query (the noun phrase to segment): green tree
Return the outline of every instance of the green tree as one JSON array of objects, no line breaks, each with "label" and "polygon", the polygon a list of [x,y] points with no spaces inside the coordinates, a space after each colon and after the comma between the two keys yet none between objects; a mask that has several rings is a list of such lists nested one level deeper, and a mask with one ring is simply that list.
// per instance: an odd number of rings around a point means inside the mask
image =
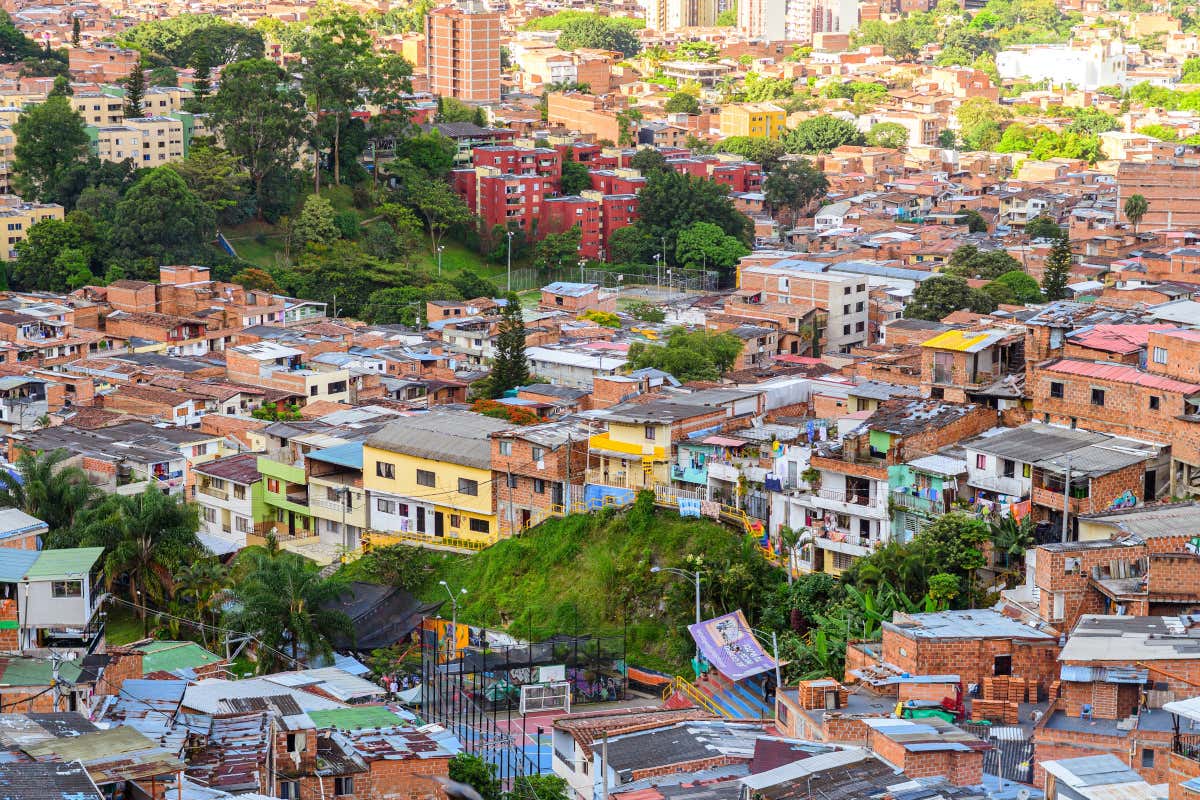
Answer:
[{"label": "green tree", "polygon": [[533,265],[536,269],[544,271],[553,268],[561,269],[565,267],[573,266],[578,257],[582,231],[580,225],[575,225],[560,233],[547,234],[535,247]]},{"label": "green tree", "polygon": [[742,257],[749,254],[750,250],[738,238],[728,235],[717,225],[707,222],[696,222],[679,231],[676,238],[676,263],[688,268],[712,268],[730,272]]},{"label": "green tree", "polygon": [[668,113],[673,113],[698,114],[700,110],[700,105],[698,99],[692,95],[681,92],[677,92],[668,99],[664,106],[664,110]]},{"label": "green tree", "polygon": [[116,38],[119,45],[139,50],[146,59],[153,62],[165,62],[177,67],[185,67],[192,64],[197,55],[203,53],[211,64],[229,64],[248,59],[262,58],[264,54],[263,34],[255,30],[223,19],[214,14],[177,14],[142,23],[121,32]]},{"label": "green tree", "polygon": [[307,197],[300,214],[293,223],[292,234],[298,245],[303,246],[309,244],[327,245],[341,237],[335,222],[335,212],[331,203],[320,195],[312,194]]},{"label": "green tree", "polygon": [[[0,506],[18,509],[45,522],[49,530],[51,543],[60,531],[71,529],[79,513],[87,507],[94,495],[86,474],[79,467],[62,463],[72,456],[66,449],[33,453],[22,451],[15,461],[15,470],[0,470]],[[17,419],[21,426],[32,425],[33,419]]]},{"label": "green tree", "polygon": [[465,225],[471,221],[471,214],[464,202],[446,183],[437,180],[419,179],[405,181],[406,200],[424,221],[426,230],[430,238],[430,250],[436,253],[447,231],[457,225]]},{"label": "green tree", "polygon": [[275,293],[280,290],[275,280],[268,272],[256,267],[247,267],[234,274],[230,281],[236,283],[248,290],[258,290]]},{"label": "green tree", "polygon": [[989,230],[986,220],[978,210],[974,209],[961,209],[959,213],[964,217],[970,233],[985,233]]},{"label": "green tree", "polygon": [[814,167],[808,159],[790,162],[772,171],[763,184],[764,198],[773,214],[786,213],[787,221],[789,225],[807,209],[826,195],[829,185],[828,180],[822,171]]},{"label": "green tree", "polygon": [[700,330],[690,332],[683,328],[674,328],[668,333],[665,343],[660,345],[638,341],[631,344],[628,355],[630,369],[655,368],[668,372],[681,381],[702,380],[718,380],[722,374],[731,369],[743,347],[742,341],[731,333],[716,333]]},{"label": "green tree", "polygon": [[524,775],[516,778],[513,783],[513,787],[507,796],[508,800],[568,800],[568,785],[565,779],[557,775],[551,774],[540,774],[536,775]]},{"label": "green tree", "polygon": [[613,262],[619,264],[643,264],[648,262],[652,259],[658,245],[644,227],[634,224],[617,229],[610,236],[608,242],[609,259]]},{"label": "green tree", "polygon": [[411,327],[415,327],[421,323],[424,305],[427,298],[425,290],[419,287],[408,286],[381,289],[371,292],[359,314],[367,321],[373,324],[401,325]]},{"label": "green tree", "polygon": [[[198,627],[202,645],[208,647],[210,627],[219,624],[222,607],[228,598],[227,585],[227,569],[214,558],[202,558],[180,566],[171,589],[171,600],[169,607],[174,615],[192,619],[199,623]],[[178,632],[172,636],[178,638]]]},{"label": "green tree", "polygon": [[1055,239],[1061,237],[1063,234],[1062,228],[1051,218],[1045,214],[1041,214],[1031,220],[1026,224],[1024,232],[1031,239]]},{"label": "green tree", "polygon": [[132,68],[125,82],[124,105],[123,114],[125,118],[140,118],[144,116],[143,101],[146,87],[144,65],[140,58]]},{"label": "green tree", "polygon": [[1031,515],[1027,515],[1019,521],[1011,514],[989,524],[990,538],[994,546],[994,551],[1000,558],[1004,566],[1014,566],[1018,572],[1023,569],[1026,552],[1035,546],[1035,526]]},{"label": "green tree", "polygon": [[451,279],[451,284],[465,299],[486,298],[498,297],[498,290],[494,283],[483,278],[471,270],[463,270]]},{"label": "green tree", "polygon": [[1006,287],[1012,292],[1016,300],[1022,304],[1030,304],[1039,302],[1043,299],[1041,289],[1037,281],[1031,276],[1022,270],[1015,270],[1004,273],[995,279],[995,283]]},{"label": "green tree", "polygon": [[187,109],[197,113],[203,113],[206,108],[206,101],[211,93],[211,60],[209,54],[204,51],[200,51],[192,59],[193,74],[192,87],[193,97],[187,102]]},{"label": "green tree", "polygon": [[661,152],[654,148],[639,148],[630,159],[630,166],[638,171],[644,176],[648,176],[653,172],[664,172],[672,169]]},{"label": "green tree", "polygon": [[16,139],[13,168],[15,186],[24,198],[48,202],[54,200],[60,184],[67,172],[88,154],[89,140],[82,117],[74,111],[67,97],[56,95],[22,113],[14,124]]},{"label": "green tree", "polygon": [[[654,243],[650,252],[654,252],[665,243],[664,257],[674,254],[678,232],[697,222],[710,222],[721,228],[725,233],[738,239],[744,244],[749,245],[753,228],[751,221],[733,206],[726,187],[705,179],[668,170],[649,173],[639,195],[639,209],[640,219],[637,225]],[[727,272],[723,274],[723,281],[728,284],[732,275]]]},{"label": "green tree", "polygon": [[125,587],[130,601],[136,605],[146,633],[148,607],[152,604],[162,605],[165,601],[176,571],[201,551],[201,546],[196,534],[199,524],[196,506],[164,493],[156,486],[148,485],[142,493],[135,495],[107,495],[94,507],[81,514],[76,527],[77,542],[66,546],[101,546],[105,548],[104,570],[109,592],[119,585]]},{"label": "green tree", "polygon": [[1133,194],[1126,199],[1123,206],[1123,211],[1126,217],[1133,226],[1135,235],[1141,222],[1148,210],[1148,203],[1145,197],[1140,194]]},{"label": "green tree", "polygon": [[590,173],[586,165],[575,160],[569,150],[564,158],[562,166],[561,181],[561,194],[570,196],[579,194],[583,191],[590,189],[591,185]]},{"label": "green tree", "polygon": [[[58,261],[60,254],[69,249],[83,254],[86,246],[82,233],[76,225],[63,220],[46,220],[36,223],[28,229],[26,239],[16,244],[17,260],[11,267],[9,278],[12,288],[58,292],[69,292],[69,279],[77,270],[74,265],[64,262],[60,265]],[[85,267],[89,260],[85,254],[84,261]]]},{"label": "green tree", "polygon": [[1069,239],[1065,235],[1056,239],[1045,261],[1042,284],[1042,291],[1046,299],[1052,301],[1065,299],[1067,292],[1066,288],[1069,281],[1073,260]]},{"label": "green tree", "polygon": [[845,145],[862,145],[865,141],[863,136],[853,124],[840,118],[824,115],[805,120],[783,135],[782,142],[787,152],[809,154],[827,153],[838,147]]},{"label": "green tree", "polygon": [[112,241],[114,253],[124,260],[141,262],[143,276],[157,275],[158,264],[194,263],[204,260],[207,244],[215,231],[215,214],[185,183],[177,171],[164,166],[150,171],[131,187],[116,207]]},{"label": "green tree", "polygon": [[225,148],[238,158],[249,174],[253,185],[258,218],[262,219],[265,210],[271,203],[274,192],[271,177],[286,172],[296,160],[305,116],[302,96],[284,84],[285,74],[275,64],[264,59],[252,59],[231,64],[223,69],[219,91],[207,102],[214,126]]},{"label": "green tree", "polygon": [[955,249],[946,263],[944,273],[970,279],[973,278],[993,280],[1008,272],[1022,270],[1022,264],[1002,250],[982,251],[973,245],[964,245]]},{"label": "green tree", "polygon": [[460,753],[452,758],[449,764],[448,776],[451,780],[471,786],[477,791],[484,800],[502,800],[502,794],[501,784],[496,775],[497,767],[480,757],[464,753]]},{"label": "green tree", "polygon": [[529,374],[525,348],[526,330],[520,303],[516,293],[509,293],[506,298],[506,303],[502,311],[496,341],[495,355],[490,376],[487,381],[487,394],[493,398],[500,397],[509,390],[529,383]]},{"label": "green tree", "polygon": [[457,148],[455,142],[434,128],[428,132],[397,138],[395,149],[396,158],[406,160],[423,171],[432,178],[441,178],[447,175],[453,166]]},{"label": "green tree", "polygon": [[995,310],[997,304],[988,294],[980,290],[972,289],[963,278],[951,275],[936,275],[921,282],[914,291],[912,299],[904,310],[904,317],[912,319],[921,319],[937,321],[955,311],[966,309],[978,313],[989,313]]},{"label": "green tree", "polygon": [[72,34],[71,38],[72,46],[79,48],[81,36],[81,22],[79,17],[72,15]]},{"label": "green tree", "polygon": [[217,219],[231,224],[242,221],[239,211],[249,199],[250,175],[236,156],[228,151],[208,146],[193,146],[185,159],[165,165],[178,173],[185,183],[209,208]]},{"label": "green tree", "polygon": [[640,48],[639,40],[627,25],[616,22],[610,17],[593,16],[588,18],[572,20],[563,24],[557,42],[557,47],[568,51],[578,49],[598,49],[619,51],[627,58],[637,54]]},{"label": "green tree", "polygon": [[745,159],[759,164],[769,173],[775,170],[780,157],[786,153],[780,141],[762,136],[736,136],[725,138],[717,144],[720,151],[738,155]]},{"label": "green tree", "polygon": [[294,553],[280,552],[273,555],[261,552],[243,551],[247,555],[244,576],[233,584],[232,594],[240,609],[229,614],[229,627],[254,633],[266,647],[260,649],[258,667],[261,673],[282,666],[278,652],[288,652],[292,666],[299,666],[304,659],[331,655],[333,639],[351,630],[349,617],[334,608],[348,588],[338,576],[322,577],[315,563]]},{"label": "green tree", "polygon": [[37,57],[45,52],[37,44],[18,29],[7,12],[0,11],[0,63],[11,63]]},{"label": "green tree", "polygon": [[907,145],[909,136],[907,128],[898,123],[880,122],[872,126],[866,137],[867,144],[877,147],[882,147],[894,149],[901,149]]},{"label": "green tree", "polygon": [[148,84],[153,87],[176,87],[178,84],[178,75],[174,67],[168,66],[159,66],[151,69],[148,78]]}]

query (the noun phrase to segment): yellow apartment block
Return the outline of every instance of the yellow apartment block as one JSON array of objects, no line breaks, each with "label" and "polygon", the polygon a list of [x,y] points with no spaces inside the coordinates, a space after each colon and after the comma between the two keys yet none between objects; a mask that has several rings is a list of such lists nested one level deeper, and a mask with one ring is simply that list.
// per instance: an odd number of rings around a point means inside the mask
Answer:
[{"label": "yellow apartment block", "polygon": [[722,137],[741,136],[763,137],[773,139],[779,139],[785,129],[786,113],[782,108],[770,103],[741,103],[722,106],[720,113],[720,132]]}]

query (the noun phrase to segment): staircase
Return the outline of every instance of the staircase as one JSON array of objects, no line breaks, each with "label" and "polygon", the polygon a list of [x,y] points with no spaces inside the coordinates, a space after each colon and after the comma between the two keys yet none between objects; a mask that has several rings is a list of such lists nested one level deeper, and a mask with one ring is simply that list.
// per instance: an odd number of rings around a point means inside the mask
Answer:
[{"label": "staircase", "polygon": [[727,719],[774,719],[774,710],[762,700],[762,677],[746,679],[735,683],[714,671],[694,684],[682,678],[676,678],[664,694],[664,707],[671,708],[703,707],[711,712]]}]

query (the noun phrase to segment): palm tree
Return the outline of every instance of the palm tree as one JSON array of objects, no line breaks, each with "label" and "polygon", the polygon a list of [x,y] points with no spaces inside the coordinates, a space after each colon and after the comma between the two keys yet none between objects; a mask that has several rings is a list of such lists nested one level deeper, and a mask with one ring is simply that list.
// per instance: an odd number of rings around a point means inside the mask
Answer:
[{"label": "palm tree", "polygon": [[805,547],[811,545],[814,541],[815,537],[811,529],[805,528],[793,529],[783,525],[779,530],[780,540],[787,557],[785,567],[789,586],[793,581],[792,569],[797,554]]},{"label": "palm tree", "polygon": [[241,609],[230,615],[231,626],[256,634],[265,647],[260,649],[259,670],[274,666],[280,650],[289,650],[292,664],[299,664],[302,656],[332,653],[331,640],[336,633],[350,630],[350,621],[346,614],[329,608],[346,592],[346,585],[339,577],[322,578],[315,564],[294,553],[283,552],[273,556],[263,553],[253,553],[245,579],[233,587],[233,594]]},{"label": "palm tree", "polygon": [[63,464],[71,455],[65,448],[48,452],[22,453],[16,462],[16,474],[0,469],[0,507],[15,507],[45,522],[52,533],[73,526],[77,513],[86,507],[95,494],[83,470],[78,467]]},{"label": "palm tree", "polygon": [[1033,547],[1035,542],[1034,534],[1035,526],[1030,516],[1026,516],[1019,521],[1011,515],[989,523],[991,538],[995,553],[1004,555],[1004,566],[1023,566],[1026,551]]},{"label": "palm tree", "polygon": [[228,575],[226,569],[214,559],[202,559],[183,566],[176,574],[173,594],[172,598],[184,612],[181,616],[194,617],[199,623],[203,646],[208,647],[208,628],[203,626],[215,625],[221,608],[227,597],[225,589]]},{"label": "palm tree", "polygon": [[104,567],[107,588],[111,591],[119,581],[124,583],[143,623],[143,633],[148,635],[149,620],[146,613],[150,602],[161,604],[174,587],[173,572],[202,549],[197,537],[198,519],[195,507],[162,493],[152,486],[136,496],[108,495],[97,505],[80,516],[78,542],[81,546],[102,546],[106,548]]},{"label": "palm tree", "polygon": [[1142,194],[1133,194],[1128,197],[1125,202],[1123,208],[1124,213],[1133,226],[1135,235],[1137,233],[1137,229],[1148,210],[1148,201]]}]

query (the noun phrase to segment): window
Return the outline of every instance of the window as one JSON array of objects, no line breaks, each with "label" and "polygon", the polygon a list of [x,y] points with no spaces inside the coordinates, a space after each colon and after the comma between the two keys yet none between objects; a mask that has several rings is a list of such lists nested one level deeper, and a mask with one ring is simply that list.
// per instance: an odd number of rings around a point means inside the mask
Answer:
[{"label": "window", "polygon": [[542,461],[544,457],[544,448],[540,447],[531,447],[531,457],[534,462]]},{"label": "window", "polygon": [[539,478],[535,478],[533,482],[533,488],[535,493],[540,494],[545,494],[546,481]]},{"label": "window", "polygon": [[976,469],[987,469],[987,456],[983,454],[977,454],[976,459]]},{"label": "window", "polygon": [[1064,396],[1064,383],[1055,381],[1050,382],[1049,394],[1051,398],[1062,399]]},{"label": "window", "polygon": [[450,520],[450,526],[453,528],[461,528],[461,516],[458,514],[451,514],[449,518]]},{"label": "window", "polygon": [[655,439],[655,427],[651,425],[646,425],[644,431],[645,440],[652,441]]},{"label": "window", "polygon": [[833,552],[833,568],[840,571],[847,570],[853,565],[854,557],[848,554],[837,552]]},{"label": "window", "polygon": [[395,514],[395,502],[386,500],[379,498],[376,502],[377,511],[388,514]]},{"label": "window", "polygon": [[310,387],[310,397],[317,397],[319,390],[319,386],[314,385]]},{"label": "window", "polygon": [[398,515],[405,517],[409,516],[409,507],[407,503],[397,503],[397,511]]},{"label": "window", "polygon": [[1003,477],[1010,478],[1015,477],[1015,461],[1008,459],[1002,459],[1002,471]]},{"label": "window", "polygon": [[1155,363],[1166,364],[1168,360],[1168,352],[1166,348],[1157,346],[1153,348],[1152,359]]},{"label": "window", "polygon": [[55,598],[77,598],[82,596],[82,581],[54,581],[52,584],[52,596]]},{"label": "window", "polygon": [[241,533],[249,533],[253,531],[253,524],[249,518],[237,516],[234,518],[235,526],[235,530]]},{"label": "window", "polygon": [[856,323],[855,328],[855,332],[863,332],[865,329],[865,323],[860,321]]},{"label": "window", "polygon": [[864,311],[865,305],[862,301],[855,303],[855,311],[860,312]]},{"label": "window", "polygon": [[850,335],[851,331],[851,325],[847,324],[843,326],[843,335]]},{"label": "window", "polygon": [[354,781],[353,777],[334,777],[334,796],[344,796],[354,794]]},{"label": "window", "polygon": [[347,381],[338,381],[336,382],[331,382],[327,387],[327,394],[338,394],[346,391],[347,387]]},{"label": "window", "polygon": [[235,484],[233,487],[233,495],[235,499],[241,500],[245,499],[246,493],[246,486],[239,484]]},{"label": "window", "polygon": [[852,290],[853,289],[849,286],[845,286],[843,289],[843,295],[847,295],[851,294]]},{"label": "window", "polygon": [[1153,396],[1153,395],[1148,398],[1149,404],[1149,408],[1152,410],[1159,410],[1161,401],[1159,396]]},{"label": "window", "polygon": [[476,533],[481,533],[486,534],[490,532],[490,526],[488,521],[483,519],[475,519],[473,518],[469,520],[469,531]]},{"label": "window", "polygon": [[276,494],[280,493],[280,484],[278,480],[269,478],[267,481],[267,491],[270,493]]},{"label": "window", "polygon": [[1144,768],[1151,768],[1154,766],[1155,752],[1152,748],[1142,748],[1141,755],[1141,766]]},{"label": "window", "polygon": [[519,477],[509,473],[506,477],[506,482],[507,488],[512,489],[518,488]]},{"label": "window", "polygon": [[1081,559],[1078,557],[1066,557],[1064,560],[1064,574],[1079,574],[1081,567]]},{"label": "window", "polygon": [[209,507],[203,507],[202,511],[204,520],[209,523],[216,523],[216,509]]},{"label": "window", "polygon": [[866,284],[858,284],[856,287],[856,291],[861,293],[862,292],[866,291]]},{"label": "window", "polygon": [[843,313],[848,316],[851,312],[851,305],[847,304],[843,306]]},{"label": "window", "polygon": [[1105,406],[1105,390],[1096,388],[1092,388],[1091,391],[1091,397],[1090,401],[1092,405],[1099,406]]},{"label": "window", "polygon": [[476,496],[478,495],[478,482],[470,479],[460,478],[458,481],[458,492],[465,495]]},{"label": "window", "polygon": [[299,788],[301,784],[297,781],[281,781],[277,784],[278,790],[278,797],[284,800],[300,800],[300,793]]},{"label": "window", "polygon": [[501,440],[499,443],[499,454],[503,456],[512,456],[512,442],[508,440]]},{"label": "window", "polygon": [[436,477],[434,472],[427,470],[418,469],[416,472],[416,481],[418,485],[428,487],[436,487]]},{"label": "window", "polygon": [[376,476],[387,479],[394,479],[394,466],[392,463],[379,461],[376,464]]}]

